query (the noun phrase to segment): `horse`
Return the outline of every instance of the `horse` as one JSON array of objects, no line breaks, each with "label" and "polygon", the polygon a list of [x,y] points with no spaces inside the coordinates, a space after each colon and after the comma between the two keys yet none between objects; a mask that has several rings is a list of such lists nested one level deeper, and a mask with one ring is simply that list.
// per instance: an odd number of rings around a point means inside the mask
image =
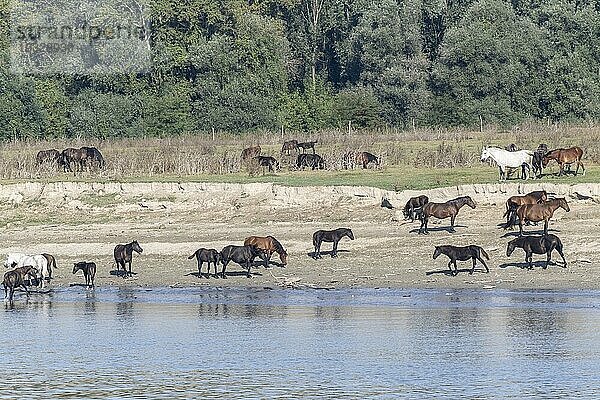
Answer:
[{"label": "horse", "polygon": [[13,301],[14,291],[17,287],[22,287],[25,291],[29,298],[29,291],[25,283],[25,277],[33,272],[34,274],[38,272],[33,268],[35,267],[28,266],[20,268],[6,272],[4,275],[2,284],[4,288],[5,296],[4,301],[8,300],[12,305]]},{"label": "horse", "polygon": [[361,165],[363,169],[367,169],[368,164],[370,163],[374,163],[376,167],[380,167],[380,159],[376,156],[368,152],[361,152],[357,154],[355,158],[356,164]]},{"label": "horse", "polygon": [[232,261],[246,268],[247,272],[247,278],[251,278],[250,269],[255,258],[260,257],[264,262],[266,259],[266,254],[260,249],[254,245],[242,246],[231,245],[224,247],[220,253],[220,259],[223,266],[221,275],[223,279],[226,279],[225,270],[229,262]]},{"label": "horse", "polygon": [[[523,150],[512,152],[496,147],[485,147],[482,151],[480,159],[483,162],[491,158],[495,161],[499,169],[499,181],[506,180],[507,176],[507,168],[523,168],[523,164],[527,165],[528,169],[531,169],[531,167],[533,152],[527,150]],[[528,176],[523,178],[528,179]]]},{"label": "horse", "polygon": [[524,249],[525,255],[525,261],[527,264],[528,269],[533,269],[532,254],[547,254],[547,260],[546,265],[542,268],[546,269],[551,262],[551,252],[556,249],[562,258],[565,268],[568,266],[563,252],[563,246],[561,240],[556,235],[550,234],[540,236],[525,236],[514,239],[509,242],[507,246],[506,256],[510,257],[516,247]]},{"label": "horse", "polygon": [[[60,162],[63,167],[64,172],[73,172],[74,174],[78,171],[82,171],[85,162],[88,154],[86,150],[82,149],[71,148],[67,148],[62,151],[60,158]],[[71,164],[74,164],[75,168],[71,169]]]},{"label": "horse", "polygon": [[513,226],[516,221],[516,209],[521,205],[528,204],[532,204],[543,203],[547,201],[547,192],[544,190],[540,191],[534,191],[529,193],[525,195],[521,195],[511,196],[506,202],[506,210],[503,216],[507,218],[507,222],[504,229]]},{"label": "horse", "polygon": [[207,278],[210,278],[210,271],[211,263],[215,264],[214,265],[215,274],[214,276],[218,278],[217,265],[220,260],[220,253],[215,249],[198,248],[192,255],[187,258],[192,260],[194,257],[197,259],[198,269],[198,277],[202,277],[202,266],[205,261],[208,265],[207,270]]},{"label": "horse", "polygon": [[512,143],[505,147],[505,150],[510,152],[514,152],[518,151],[516,144]]},{"label": "horse", "polygon": [[324,159],[320,155],[314,154],[299,154],[297,158],[296,164],[297,168],[301,169],[305,167],[311,168],[311,170],[320,169],[325,169],[325,164]]},{"label": "horse", "polygon": [[282,146],[281,153],[286,153],[284,154],[290,155],[291,151],[298,151],[298,141],[294,139],[295,140],[285,141]]},{"label": "horse", "polygon": [[51,278],[51,273],[47,258],[42,255],[28,255],[21,253],[9,253],[4,263],[4,267],[25,267],[30,266],[35,268],[39,276],[35,275],[38,280],[38,287],[44,289],[46,280]]},{"label": "horse", "polygon": [[260,249],[264,251],[266,255],[265,266],[266,268],[268,266],[270,259],[274,252],[278,253],[282,266],[287,265],[287,258],[288,254],[279,241],[272,236],[261,237],[257,236],[249,236],[244,241],[244,245],[256,245]]},{"label": "horse", "polygon": [[74,263],[72,273],[75,274],[80,270],[83,271],[86,286],[93,288],[95,287],[94,282],[97,267],[94,262],[85,262],[80,262]]},{"label": "horse", "polygon": [[352,230],[348,228],[338,228],[330,231],[323,230],[319,230],[313,233],[313,238],[314,252],[313,257],[315,260],[321,258],[321,244],[324,242],[333,242],[333,247],[331,253],[332,258],[337,258],[337,250],[338,244],[341,239],[346,236],[351,240],[354,240],[354,236]]},{"label": "horse", "polygon": [[520,229],[519,236],[523,236],[523,223],[526,221],[537,222],[544,221],[544,235],[547,235],[549,219],[553,216],[554,212],[560,207],[569,213],[570,209],[565,199],[566,198],[555,198],[541,204],[525,204],[517,207],[516,214],[519,220],[519,227]]},{"label": "horse", "polygon": [[86,157],[84,160],[85,164],[89,167],[96,167],[100,169],[105,169],[105,161],[101,153],[97,148],[93,147],[87,147],[85,146],[80,149],[86,152]]},{"label": "horse", "polygon": [[242,161],[246,161],[260,155],[262,150],[260,146],[253,146],[255,147],[251,147],[243,149],[241,153],[241,157]]},{"label": "horse", "polygon": [[302,149],[303,153],[307,150],[310,149],[312,149],[313,154],[315,154],[315,145],[317,142],[317,140],[314,141],[297,143],[297,148]]},{"label": "horse", "polygon": [[429,202],[429,198],[425,195],[421,195],[419,196],[410,198],[407,202],[403,209],[404,220],[410,218],[412,223],[416,219],[418,214],[422,212],[423,206]]},{"label": "horse", "polygon": [[47,164],[58,164],[61,153],[57,150],[55,149],[51,149],[49,150],[43,150],[38,152],[36,156],[36,162],[38,165]]},{"label": "horse", "polygon": [[569,165],[573,163],[577,163],[577,167],[575,173],[577,175],[580,165],[583,171],[583,175],[585,175],[585,168],[581,160],[583,154],[583,150],[579,147],[574,147],[566,149],[556,149],[546,153],[542,161],[543,168],[547,167],[550,160],[556,160],[559,165],[559,176],[563,175],[565,171],[564,170],[565,165]]},{"label": "horse", "polygon": [[268,156],[255,156],[254,159],[260,167],[267,167],[269,172],[274,172],[280,168],[280,164],[279,163],[274,157]]},{"label": "horse", "polygon": [[429,202],[424,205],[421,215],[421,225],[419,230],[419,234],[428,234],[428,227],[427,227],[430,216],[433,216],[439,219],[451,218],[451,226],[449,230],[450,234],[455,232],[454,225],[455,219],[459,211],[464,205],[468,205],[471,209],[475,209],[476,205],[470,196],[464,196],[442,203]]},{"label": "horse", "polygon": [[[126,244],[120,244],[116,245],[113,252],[116,265],[117,265],[117,272],[122,268],[124,272],[124,279],[128,276],[132,276],[131,266],[132,262],[132,258],[133,250],[140,255],[143,251],[136,239],[130,243]],[[129,266],[129,270],[127,273],[126,266],[127,262]]]},{"label": "horse", "polygon": [[46,253],[42,253],[41,255],[45,257],[47,261],[48,265],[48,276],[51,280],[52,278],[52,274],[53,268],[56,269],[57,267],[56,260],[54,256],[50,254]]},{"label": "horse", "polygon": [[[482,256],[489,261],[489,257],[483,248],[475,245],[471,245],[464,247],[460,247],[449,245],[442,246],[436,246],[433,256],[434,261],[441,253],[449,257],[448,267],[452,275],[454,276],[458,275],[457,261],[466,261],[472,258],[473,262],[473,266],[469,273],[471,275],[473,274],[475,269],[477,260],[479,260],[484,266],[486,270],[486,273],[489,273],[489,269]],[[454,265],[454,271],[452,271],[452,265]]]}]

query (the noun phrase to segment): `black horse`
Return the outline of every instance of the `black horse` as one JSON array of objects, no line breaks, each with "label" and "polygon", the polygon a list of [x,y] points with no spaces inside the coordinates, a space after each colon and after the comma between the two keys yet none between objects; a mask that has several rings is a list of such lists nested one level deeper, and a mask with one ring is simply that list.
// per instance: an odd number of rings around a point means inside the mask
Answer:
[{"label": "black horse", "polygon": [[205,261],[208,265],[207,270],[207,278],[211,277],[210,276],[210,271],[211,263],[215,264],[214,265],[215,274],[214,276],[218,278],[217,265],[220,260],[220,254],[216,249],[212,249],[200,248],[190,256],[189,255],[188,259],[193,259],[194,257],[197,259],[198,269],[198,277],[202,277],[202,266]]},{"label": "black horse", "polygon": [[269,156],[256,156],[254,158],[259,166],[265,168],[263,167],[267,167],[269,172],[274,172],[279,169],[280,166],[278,161],[273,157]]},{"label": "black horse", "polygon": [[[124,272],[123,277],[132,276],[131,266],[132,260],[132,255],[133,251],[137,252],[140,255],[143,251],[138,242],[135,240],[130,243],[124,245],[119,243],[114,249],[114,258],[117,265],[117,272],[122,268]],[[130,270],[127,273],[126,267],[127,262]]]},{"label": "black horse", "polygon": [[87,287],[95,288],[94,281],[95,277],[97,268],[95,262],[88,262],[82,261],[84,262],[80,262],[74,263],[74,265],[72,273],[75,274],[80,270],[83,271],[84,276]]},{"label": "black horse", "polygon": [[251,278],[250,270],[256,257],[260,257],[265,263],[267,259],[266,253],[254,245],[242,246],[230,245],[225,247],[224,247],[220,253],[220,260],[223,266],[221,274],[222,278],[226,278],[225,271],[229,262],[232,261],[246,268],[247,272],[247,277]]},{"label": "black horse", "polygon": [[551,252],[556,249],[562,258],[565,268],[568,266],[564,256],[562,242],[556,235],[550,234],[542,236],[522,236],[512,240],[508,244],[506,254],[509,258],[513,252],[517,247],[523,249],[525,253],[525,259],[528,269],[533,269],[532,254],[547,254],[547,261],[544,269],[546,269],[551,262]]},{"label": "black horse", "polygon": [[[472,258],[473,262],[473,266],[469,273],[473,275],[477,259],[484,265],[487,274],[489,273],[489,269],[482,256],[489,261],[489,257],[483,248],[475,245],[471,245],[464,247],[460,247],[449,245],[442,246],[436,246],[432,259],[436,259],[441,253],[449,257],[448,267],[452,275],[458,275],[457,261],[466,261]],[[454,272],[452,269],[451,265],[454,265]]]},{"label": "black horse", "polygon": [[314,154],[299,154],[297,157],[296,166],[300,169],[307,167],[313,170],[318,169],[325,169],[325,164],[324,159],[320,155]]},{"label": "black horse", "polygon": [[421,211],[422,213],[423,206],[429,202],[429,198],[425,195],[421,195],[419,196],[410,198],[404,207],[403,212],[405,220],[410,218],[411,222],[414,222],[415,218],[416,220]]},{"label": "black horse", "polygon": [[331,258],[337,257],[337,250],[338,244],[341,239],[346,236],[352,240],[354,240],[354,236],[352,230],[347,228],[340,228],[330,231],[321,230],[317,231],[313,234],[313,239],[314,251],[313,258],[315,259],[322,258],[320,249],[323,242],[333,242],[333,247],[331,253]]},{"label": "black horse", "polygon": [[101,153],[97,148],[93,147],[89,147],[83,146],[85,147],[81,147],[81,150],[86,152],[86,157],[84,160],[85,164],[89,167],[93,167],[101,169],[105,169],[105,161]]},{"label": "black horse", "polygon": [[296,143],[297,148],[302,149],[303,153],[304,152],[309,149],[312,149],[313,154],[315,154],[315,145],[317,142],[317,140],[314,141],[297,143],[297,145]]}]

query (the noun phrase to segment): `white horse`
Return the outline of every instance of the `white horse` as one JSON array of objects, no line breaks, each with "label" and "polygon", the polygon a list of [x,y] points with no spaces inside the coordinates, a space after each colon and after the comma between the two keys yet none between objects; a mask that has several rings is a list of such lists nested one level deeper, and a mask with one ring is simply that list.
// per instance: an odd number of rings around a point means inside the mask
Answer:
[{"label": "white horse", "polygon": [[[506,180],[507,174],[507,168],[520,168],[526,165],[529,172],[532,170],[532,162],[533,152],[529,150],[523,150],[512,152],[507,151],[507,150],[495,147],[486,147],[482,150],[481,157],[481,162],[485,161],[490,158],[495,161],[499,168],[499,181]],[[529,179],[529,173],[526,174],[524,169],[524,179]]]},{"label": "white horse", "polygon": [[39,276],[36,276],[39,282],[38,287],[44,289],[46,280],[50,275],[48,264],[46,257],[42,255],[34,255],[30,256],[22,253],[9,253],[3,265],[7,268],[15,266],[16,267],[31,266],[35,268],[39,272]]}]

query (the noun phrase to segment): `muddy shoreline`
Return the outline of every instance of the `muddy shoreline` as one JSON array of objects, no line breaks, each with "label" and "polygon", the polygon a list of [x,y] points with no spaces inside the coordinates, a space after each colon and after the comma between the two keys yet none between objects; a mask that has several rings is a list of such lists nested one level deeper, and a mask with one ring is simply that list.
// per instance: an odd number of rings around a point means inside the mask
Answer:
[{"label": "muddy shoreline", "polygon": [[[400,209],[414,191],[394,192],[362,187],[286,187],[268,184],[98,184],[70,183],[0,185],[2,216],[0,223],[0,252],[50,253],[56,256],[59,265],[50,288],[83,283],[83,276],[71,274],[72,262],[93,260],[98,265],[97,286],[309,288],[380,288],[571,289],[600,289],[600,184],[561,185],[543,184],[517,184],[475,185],[419,191],[427,194],[432,201],[444,201],[460,195],[471,195],[478,205],[474,210],[463,208],[457,218],[457,233],[451,234],[444,229],[450,221],[432,221],[430,236],[416,234],[417,224],[403,221]],[[517,233],[500,229],[505,200],[508,196],[542,188],[558,196],[566,196],[571,208],[570,212],[558,211],[550,224],[550,231],[562,238],[569,267],[550,266],[546,271],[538,265],[532,272],[522,268],[524,254],[518,250],[508,259],[505,254],[506,244]],[[246,278],[241,267],[233,263],[228,266],[229,279],[198,278],[195,261],[187,258],[199,247],[221,248],[229,244],[240,244],[249,235],[273,235],[280,240],[290,255],[287,268],[253,268],[253,279]],[[462,271],[457,277],[445,275],[447,261],[444,256],[432,261],[433,246],[444,244],[464,245],[475,244],[484,247],[491,257],[489,275],[478,270],[472,275]],[[321,260],[312,260],[312,233],[319,229],[332,229],[338,227],[351,227],[357,240],[343,239],[337,260],[326,256]],[[135,277],[124,279],[116,275],[112,252],[115,245],[137,239],[145,250],[142,255],[134,255],[133,266]],[[387,198],[396,209],[390,210],[380,207],[382,197]],[[458,268],[469,269],[470,263],[461,263]],[[527,231],[538,231],[538,227],[529,227]],[[537,256],[533,261],[542,261],[545,257]]]}]

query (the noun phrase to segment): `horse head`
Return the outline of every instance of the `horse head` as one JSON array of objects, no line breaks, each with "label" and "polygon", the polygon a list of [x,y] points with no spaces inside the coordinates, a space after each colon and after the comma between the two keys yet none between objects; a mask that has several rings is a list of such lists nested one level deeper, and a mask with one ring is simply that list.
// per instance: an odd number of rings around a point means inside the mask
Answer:
[{"label": "horse head", "polygon": [[485,162],[487,160],[491,157],[491,153],[489,151],[487,146],[483,148],[480,159],[481,162]]},{"label": "horse head", "polygon": [[140,254],[144,251],[143,250],[139,244],[137,240],[135,240],[131,243],[132,245],[132,249],[139,254]]},{"label": "horse head", "polygon": [[517,241],[519,240],[518,238],[510,241],[507,246],[506,256],[509,258],[517,246]]},{"label": "horse head", "polygon": [[570,211],[570,208],[565,198],[559,198],[558,201],[558,206],[568,212]]},{"label": "horse head", "polygon": [[284,250],[283,252],[279,253],[280,260],[282,264],[283,265],[287,265],[287,257],[288,255],[286,251]]},{"label": "horse head", "polygon": [[476,204],[475,203],[470,196],[466,196],[465,199],[465,204],[469,206],[470,208],[474,209],[476,208]]},{"label": "horse head", "polygon": [[441,255],[442,253],[441,248],[439,246],[435,246],[435,250],[433,254],[433,259],[435,259]]},{"label": "horse head", "polygon": [[354,236],[352,230],[350,229],[346,229],[345,234],[346,235],[352,240],[354,240]]}]

